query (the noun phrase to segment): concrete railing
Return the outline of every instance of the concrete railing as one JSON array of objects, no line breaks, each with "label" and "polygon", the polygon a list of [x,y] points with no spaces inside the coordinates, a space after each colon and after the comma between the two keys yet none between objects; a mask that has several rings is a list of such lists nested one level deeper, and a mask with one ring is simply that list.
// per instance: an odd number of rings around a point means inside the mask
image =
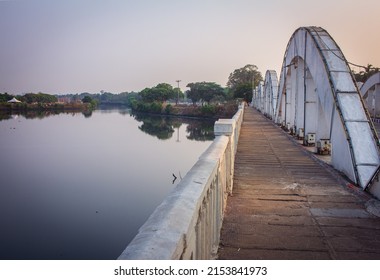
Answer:
[{"label": "concrete railing", "polygon": [[243,118],[244,106],[240,106],[238,111],[232,119],[221,119],[216,122],[214,127],[216,138],[207,150],[201,155],[199,159],[177,186],[161,204],[156,209],[118,259],[214,259],[217,253],[224,211],[228,194],[232,192],[233,182],[234,158],[241,125]]}]

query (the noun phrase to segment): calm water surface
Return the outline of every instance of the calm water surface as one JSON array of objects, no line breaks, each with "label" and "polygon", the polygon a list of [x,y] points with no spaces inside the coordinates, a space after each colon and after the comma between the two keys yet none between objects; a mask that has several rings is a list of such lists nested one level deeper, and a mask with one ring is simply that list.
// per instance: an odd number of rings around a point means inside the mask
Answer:
[{"label": "calm water surface", "polygon": [[[136,234],[138,229],[193,165],[201,154],[210,144],[213,138],[213,122],[195,120],[146,116],[131,116],[128,110],[96,110],[89,117],[79,113],[62,114],[51,116],[30,117],[16,116],[0,122],[0,220],[1,224],[0,237],[0,259],[116,259]],[[173,184],[174,173],[178,178]]]}]

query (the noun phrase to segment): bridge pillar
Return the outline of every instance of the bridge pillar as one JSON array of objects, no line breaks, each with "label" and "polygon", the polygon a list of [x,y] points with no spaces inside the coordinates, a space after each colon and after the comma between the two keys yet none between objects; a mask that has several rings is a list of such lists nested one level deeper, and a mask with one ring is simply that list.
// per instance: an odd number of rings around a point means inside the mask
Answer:
[{"label": "bridge pillar", "polygon": [[226,181],[227,187],[227,191],[230,195],[232,193],[233,185],[234,164],[235,146],[236,148],[235,141],[235,135],[236,121],[233,119],[220,119],[214,123],[214,133],[216,137],[221,136],[227,136],[229,139],[228,147],[226,150],[226,163],[229,167],[227,171]]},{"label": "bridge pillar", "polygon": [[226,135],[226,136],[230,136],[233,134],[235,126],[235,123],[233,119],[220,119],[214,123],[214,132],[215,136]]}]

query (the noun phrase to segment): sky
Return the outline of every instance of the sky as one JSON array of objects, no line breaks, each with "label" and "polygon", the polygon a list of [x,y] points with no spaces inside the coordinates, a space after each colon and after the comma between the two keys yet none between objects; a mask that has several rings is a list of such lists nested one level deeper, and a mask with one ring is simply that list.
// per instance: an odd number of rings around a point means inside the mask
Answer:
[{"label": "sky", "polygon": [[84,92],[97,93],[103,90],[115,93],[137,91],[165,82],[177,87],[176,80],[181,80],[180,87],[185,91],[187,83],[206,81],[226,85],[230,73],[248,64],[255,64],[264,77],[266,70],[275,70],[279,73],[288,41],[296,29],[303,26],[320,26],[327,30],[337,43],[348,61],[362,65],[371,64],[380,68],[380,22],[379,18],[380,0],[286,0],[125,0],[91,1],[87,0],[45,1],[30,0],[16,1],[0,1],[0,92],[19,94],[31,92],[41,92],[53,94],[79,93]]}]

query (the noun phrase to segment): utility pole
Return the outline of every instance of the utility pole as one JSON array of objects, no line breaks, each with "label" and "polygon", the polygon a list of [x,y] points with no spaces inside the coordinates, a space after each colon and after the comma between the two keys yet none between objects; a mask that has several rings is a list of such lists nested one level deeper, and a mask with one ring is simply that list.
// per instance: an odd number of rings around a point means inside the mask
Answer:
[{"label": "utility pole", "polygon": [[178,88],[177,93],[177,101],[176,105],[178,105],[179,101],[179,91],[180,93],[179,82],[180,84],[181,80],[176,80],[177,84],[177,90]]}]

